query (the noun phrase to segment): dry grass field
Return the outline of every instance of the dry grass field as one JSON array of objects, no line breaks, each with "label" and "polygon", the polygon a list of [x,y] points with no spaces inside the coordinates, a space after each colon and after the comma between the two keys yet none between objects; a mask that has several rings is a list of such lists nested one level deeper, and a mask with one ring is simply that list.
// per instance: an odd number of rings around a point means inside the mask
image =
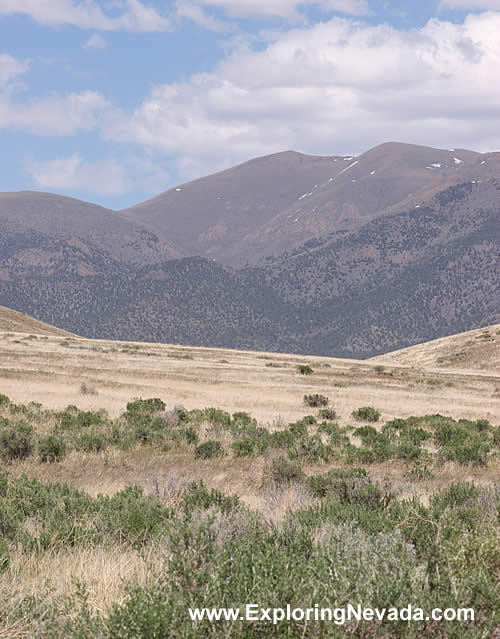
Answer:
[{"label": "dry grass field", "polygon": [[[181,405],[188,409],[213,406],[230,412],[247,411],[261,423],[271,428],[279,428],[312,412],[303,403],[304,394],[318,393],[328,396],[342,426],[352,423],[351,412],[360,406],[374,406],[382,412],[382,420],[437,413],[457,419],[487,419],[494,424],[500,422],[500,375],[497,360],[489,355],[498,352],[500,324],[488,329],[447,338],[368,360],[355,360],[157,344],[89,340],[73,336],[59,337],[23,332],[0,332],[0,391],[17,403],[40,402],[45,408],[62,409],[71,403],[85,410],[106,409],[114,418],[126,409],[126,403],[136,398],[159,397],[171,408]],[[131,482],[146,482],[164,470],[164,455],[129,452],[118,460],[107,460],[106,472],[98,472],[102,465],[97,456],[70,458],[56,468],[44,466],[33,471],[49,479],[64,480],[94,493],[115,491]],[[245,493],[253,486],[250,476],[255,462],[236,460],[236,477],[232,476],[231,462],[224,460],[209,463],[210,472],[190,459],[188,470],[215,485]],[[479,339],[479,347],[486,350],[487,367],[479,367],[475,353],[469,368],[438,367],[436,360],[446,345],[466,342],[486,331],[493,336],[491,344]],[[179,460],[169,459],[168,470],[185,471],[181,456]],[[313,366],[313,375],[299,375],[296,367],[301,364]],[[430,361],[431,367],[424,366],[421,361]],[[382,472],[394,472],[390,466]]]},{"label": "dry grass field", "polygon": [[[84,339],[17,317],[0,312],[0,391],[16,403],[40,402],[44,408],[62,409],[71,403],[86,411],[104,409],[117,418],[132,399],[160,397],[170,409],[180,405],[190,409],[216,407],[232,413],[244,410],[273,432],[313,412],[303,404],[304,395],[317,393],[328,396],[341,427],[354,423],[350,412],[361,406],[375,406],[381,413],[383,422],[396,418],[439,413],[457,419],[485,419],[495,425],[500,423],[500,376],[498,356],[500,325],[443,339],[365,361],[160,344],[116,342]],[[147,493],[158,494],[169,500],[168,487],[201,478],[210,487],[239,495],[247,505],[264,513],[270,521],[279,521],[289,509],[302,508],[313,500],[295,486],[271,495],[261,489],[262,474],[269,456],[245,457],[229,456],[206,460],[195,459],[188,447],[167,452],[151,447],[89,453],[71,451],[61,463],[42,464],[31,458],[7,465],[12,477],[26,476],[50,481],[65,482],[92,495],[112,495],[130,484],[141,484]],[[48,575],[57,575],[54,594],[66,592],[76,578],[87,585],[94,610],[105,611],[125,597],[124,580],[134,580],[138,585],[151,583],[155,575],[155,548],[140,554],[124,549],[83,548],[70,552],[63,550],[46,554],[42,558],[13,551],[9,570],[0,575],[0,597],[10,592],[35,593],[44,589]],[[490,485],[500,477],[500,460],[495,458],[486,466],[461,466],[454,462],[443,463],[429,479],[415,483],[408,480],[408,467],[394,460],[367,465],[369,476],[378,483],[389,483],[399,496],[417,495],[425,505],[433,493],[457,480],[469,480],[480,485]],[[0,637],[31,637],[23,623],[16,620],[0,629]],[[306,474],[334,468],[335,462],[305,466]],[[300,375],[296,367],[302,364],[312,366],[312,375]]]}]

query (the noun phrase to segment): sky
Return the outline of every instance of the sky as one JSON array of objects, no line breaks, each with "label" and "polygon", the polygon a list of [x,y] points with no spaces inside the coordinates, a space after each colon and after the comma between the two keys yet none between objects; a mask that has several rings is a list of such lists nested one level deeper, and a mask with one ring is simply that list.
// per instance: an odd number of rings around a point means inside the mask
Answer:
[{"label": "sky", "polygon": [[317,155],[356,155],[386,141],[399,141],[445,148],[468,148],[482,152],[500,150],[500,0],[124,0],[0,0],[0,191],[39,190],[72,196],[118,210],[137,203],[176,185],[259,156],[290,149]]}]

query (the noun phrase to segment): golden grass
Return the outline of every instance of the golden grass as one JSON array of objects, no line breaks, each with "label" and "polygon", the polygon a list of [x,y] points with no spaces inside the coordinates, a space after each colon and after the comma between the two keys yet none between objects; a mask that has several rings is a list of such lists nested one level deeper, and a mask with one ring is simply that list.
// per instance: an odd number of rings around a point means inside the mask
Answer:
[{"label": "golden grass", "polygon": [[41,554],[30,554],[14,551],[11,555],[11,563],[7,571],[0,576],[0,592],[15,594],[19,598],[40,594],[50,587],[52,596],[66,595],[74,590],[77,581],[85,585],[89,594],[89,603],[96,611],[106,612],[113,603],[122,601],[125,597],[125,582],[129,580],[142,586],[154,580],[157,549],[152,548],[141,554],[132,550],[121,548],[112,549],[100,547],[78,548],[68,551],[48,552]]},{"label": "golden grass", "polygon": [[20,312],[1,306],[0,307],[0,331],[4,332],[25,333],[31,333],[37,335],[54,335],[69,336],[71,333],[42,322]]},{"label": "golden grass", "polygon": [[380,364],[410,365],[430,367],[451,368],[458,370],[474,369],[488,372],[495,371],[500,372],[500,324],[493,325],[442,338],[376,357],[371,360]]},{"label": "golden grass", "polygon": [[[188,409],[215,406],[231,412],[246,411],[269,427],[284,425],[314,411],[303,404],[303,394],[318,393],[328,396],[337,413],[340,425],[352,424],[351,410],[363,405],[372,405],[380,410],[384,421],[397,417],[435,413],[470,419],[485,418],[496,424],[500,421],[500,378],[497,372],[430,369],[391,365],[379,371],[376,360],[356,360],[158,344],[117,342],[76,338],[47,337],[34,340],[26,336],[0,333],[0,391],[19,403],[38,401],[48,408],[62,408],[71,403],[83,409],[105,409],[113,416],[119,415],[133,397],[160,397],[171,407],[182,404]],[[265,459],[250,460],[226,458],[205,462],[193,459],[192,452],[161,453],[148,448],[125,452],[113,449],[100,455],[70,454],[62,464],[40,465],[35,460],[13,465],[12,471],[49,480],[65,481],[92,494],[103,493],[110,494],[131,483],[148,484],[164,475],[166,467],[190,478],[202,478],[211,486],[237,493],[250,501],[254,500]],[[298,375],[296,368],[298,362],[313,365],[314,373],[308,376]],[[404,468],[390,462],[386,471],[404,481]],[[96,388],[97,394],[81,394],[82,381]],[[455,468],[449,476],[464,477],[463,469]],[[482,480],[483,469],[466,472]],[[380,475],[378,467],[371,467],[371,472]]]},{"label": "golden grass", "polygon": [[[341,423],[349,423],[351,411],[361,405],[374,405],[381,410],[384,418],[436,412],[455,417],[497,419],[500,412],[500,397],[495,393],[500,384],[498,373],[487,375],[482,371],[436,371],[404,366],[390,366],[381,375],[376,372],[376,362],[317,357],[150,344],[132,344],[74,338],[63,340],[52,337],[42,340],[32,340],[0,333],[0,391],[8,395],[16,402],[38,401],[48,408],[62,408],[71,403],[83,409],[106,408],[114,417],[124,410],[127,402],[136,397],[162,397],[169,407],[180,403],[188,408],[216,406],[232,412],[244,410],[249,412],[261,422],[272,423],[279,415],[287,423],[307,413],[302,401],[304,394],[317,393],[328,395],[340,416]],[[309,376],[298,375],[295,367],[300,361],[314,366],[314,374]],[[81,394],[81,382],[88,383],[97,389],[98,395]],[[280,364],[280,368],[265,366],[270,363]]]},{"label": "golden grass", "polygon": [[[190,409],[214,406],[230,412],[247,411],[261,423],[274,429],[316,411],[303,405],[303,394],[318,393],[328,396],[342,426],[352,423],[351,411],[361,406],[374,406],[382,412],[382,419],[437,413],[459,418],[485,418],[498,425],[500,414],[499,371],[495,366],[481,369],[474,362],[466,369],[426,367],[423,345],[417,358],[403,353],[367,361],[156,344],[129,343],[44,335],[34,339],[20,333],[0,332],[0,391],[17,403],[40,402],[44,407],[61,409],[72,403],[83,409],[105,409],[113,416],[119,415],[133,397],[161,397],[169,408],[181,404]],[[90,494],[112,494],[131,484],[141,484],[147,492],[165,498],[174,475],[178,483],[202,479],[207,485],[240,496],[247,505],[263,512],[270,524],[278,524],[287,511],[309,504],[312,499],[296,486],[272,491],[261,489],[262,475],[270,457],[244,458],[225,457],[206,461],[194,459],[191,449],[163,452],[147,447],[124,451],[113,448],[98,454],[70,453],[63,463],[41,464],[34,459],[10,464],[9,472],[16,477],[23,473],[43,480],[65,482]],[[0,578],[0,597],[9,593],[27,594],[39,592],[52,574],[55,593],[67,593],[75,579],[87,585],[92,606],[105,612],[113,601],[121,601],[124,595],[123,581],[133,579],[142,585],[154,577],[157,554],[141,556],[131,550],[95,548],[30,556],[14,551],[10,568]],[[400,497],[417,494],[426,504],[433,493],[457,479],[487,484],[500,476],[500,460],[494,459],[487,468],[465,467],[450,463],[436,469],[434,478],[412,483],[408,478],[408,466],[393,461],[366,467],[369,473],[379,484],[389,483]],[[21,622],[0,630],[0,638],[29,636]],[[309,363],[315,371],[310,377],[297,374],[298,363]],[[323,472],[336,465],[332,463],[307,467],[306,472]],[[81,394],[82,381],[95,388],[98,394]],[[383,361],[384,371],[376,368]]]}]

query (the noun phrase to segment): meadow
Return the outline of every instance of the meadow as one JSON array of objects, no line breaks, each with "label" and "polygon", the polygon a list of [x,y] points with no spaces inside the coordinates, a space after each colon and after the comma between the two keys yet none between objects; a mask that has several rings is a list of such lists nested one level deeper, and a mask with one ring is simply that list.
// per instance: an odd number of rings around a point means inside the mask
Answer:
[{"label": "meadow", "polygon": [[[496,326],[487,337],[465,336],[453,352],[467,352],[466,342],[473,342],[474,357],[461,356],[459,369],[440,351],[422,365],[422,346],[415,364],[407,353],[362,361],[167,345],[86,340],[73,336],[6,332],[0,338],[0,637],[417,637],[493,637],[499,631],[500,392],[496,359],[477,358],[478,349],[497,347]],[[239,607],[252,601],[266,607],[361,604],[375,607],[402,606],[475,608],[475,622],[353,622],[341,627],[330,622],[191,622],[188,607]]]}]

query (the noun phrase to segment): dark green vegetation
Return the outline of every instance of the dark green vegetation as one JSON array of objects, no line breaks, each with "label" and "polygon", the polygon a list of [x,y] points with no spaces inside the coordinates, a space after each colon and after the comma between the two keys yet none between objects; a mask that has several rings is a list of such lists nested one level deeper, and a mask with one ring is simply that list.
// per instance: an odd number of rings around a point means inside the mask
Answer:
[{"label": "dark green vegetation", "polygon": [[[491,425],[487,420],[458,420],[440,415],[433,415],[388,421],[378,430],[371,425],[341,427],[335,422],[336,414],[333,408],[319,408],[317,415],[307,415],[279,430],[272,431],[260,425],[246,412],[229,413],[214,407],[189,411],[180,406],[169,410],[160,398],[137,399],[128,403],[126,411],[117,419],[112,419],[104,410],[84,412],[71,404],[61,411],[45,410],[40,404],[16,405],[5,395],[0,394],[0,458],[5,462],[24,460],[36,455],[40,463],[61,462],[70,451],[98,453],[112,447],[125,450],[138,446],[151,446],[165,452],[176,449],[191,449],[195,458],[208,459],[231,455],[245,458],[274,451],[290,460],[304,463],[335,462],[353,464],[367,464],[394,459],[416,466],[454,461],[464,465],[487,466],[489,457],[498,455],[500,444],[500,427]],[[361,407],[351,412],[356,419],[373,423],[380,419],[380,412],[372,407]],[[306,405],[319,407],[328,404],[328,398],[321,395],[308,395]],[[350,435],[361,441],[361,445],[353,444]]]},{"label": "dark green vegetation", "polygon": [[[13,552],[29,555],[99,547],[110,549],[119,547],[140,553],[154,546],[159,578],[144,587],[130,582],[125,599],[106,613],[93,608],[84,587],[75,583],[74,593],[52,597],[49,589],[31,597],[18,598],[15,592],[0,604],[0,629],[27,623],[40,638],[161,639],[165,637],[329,637],[341,639],[347,630],[360,638],[433,637],[463,639],[486,638],[500,622],[499,559],[500,485],[478,487],[462,481],[433,494],[427,507],[416,498],[400,499],[390,486],[373,482],[368,472],[370,463],[388,459],[403,460],[416,482],[451,458],[463,465],[485,465],[500,453],[500,429],[483,419],[472,421],[434,415],[389,420],[378,430],[370,425],[343,428],[323,416],[308,415],[275,433],[261,426],[245,411],[232,414],[213,407],[201,410],[169,409],[159,398],[132,400],[118,419],[112,419],[103,411],[83,411],[71,405],[62,411],[48,411],[38,404],[16,405],[0,393],[0,450],[8,469],[0,475],[0,573],[8,570]],[[285,513],[279,525],[248,509],[237,496],[228,496],[197,481],[178,486],[174,502],[163,501],[132,486],[113,495],[92,497],[65,485],[12,476],[8,470],[32,455],[36,463],[60,463],[70,450],[94,454],[111,447],[152,446],[166,452],[182,448],[205,460],[206,470],[220,454],[242,457],[267,454],[260,488],[264,495],[292,489],[308,496],[306,505]],[[417,606],[427,612],[434,608],[474,608],[475,622],[368,622],[342,627],[330,622],[255,623],[191,621],[187,609],[197,607],[240,607],[256,601],[261,607],[341,607],[351,603],[375,608]],[[306,464],[333,461],[337,464],[326,471],[306,472]],[[350,442],[350,434],[361,441],[361,447]]]},{"label": "dark green vegetation", "polygon": [[[187,609],[197,607],[242,607],[250,601],[268,607],[290,604],[294,607],[340,607],[355,601],[374,608],[406,607],[409,602],[427,612],[434,608],[474,608],[475,622],[397,622],[348,624],[346,629],[329,622],[284,622],[274,626],[264,621],[252,623],[237,621],[231,628],[230,637],[304,637],[325,637],[342,638],[347,629],[358,637],[407,637],[486,638],[499,621],[498,558],[500,495],[498,488],[480,488],[468,483],[456,483],[434,495],[427,508],[414,499],[398,501],[390,491],[374,484],[362,468],[338,469],[307,477],[289,471],[290,481],[301,484],[316,499],[311,506],[288,513],[278,527],[272,526],[260,515],[245,508],[239,499],[206,488],[202,482],[187,485],[174,508],[132,486],[111,497],[91,497],[63,485],[0,475],[0,571],[9,568],[9,548],[35,553],[99,546],[142,549],[153,543],[158,550],[159,578],[150,586],[129,585],[127,597],[107,614],[98,613],[89,603],[84,587],[75,586],[75,593],[55,598],[44,592],[28,599],[5,601],[0,605],[0,623],[31,620],[37,637],[60,638],[158,639],[172,636],[200,638],[228,636],[229,622],[190,622]],[[26,523],[36,524],[36,533],[26,533]]]},{"label": "dark green vegetation", "polygon": [[[258,265],[235,270],[199,256],[163,261],[159,238],[149,232],[118,252],[107,248],[104,238],[69,241],[67,235],[79,237],[77,232],[60,237],[50,229],[28,229],[6,220],[0,239],[0,303],[86,337],[184,343],[199,345],[356,357],[368,356],[495,322],[498,315],[498,279],[495,268],[498,245],[497,223],[500,182],[493,178],[474,184],[468,181],[441,192],[423,204],[379,216],[357,229],[320,235],[295,248],[266,259]],[[32,262],[26,262],[22,255],[31,255]]]}]

